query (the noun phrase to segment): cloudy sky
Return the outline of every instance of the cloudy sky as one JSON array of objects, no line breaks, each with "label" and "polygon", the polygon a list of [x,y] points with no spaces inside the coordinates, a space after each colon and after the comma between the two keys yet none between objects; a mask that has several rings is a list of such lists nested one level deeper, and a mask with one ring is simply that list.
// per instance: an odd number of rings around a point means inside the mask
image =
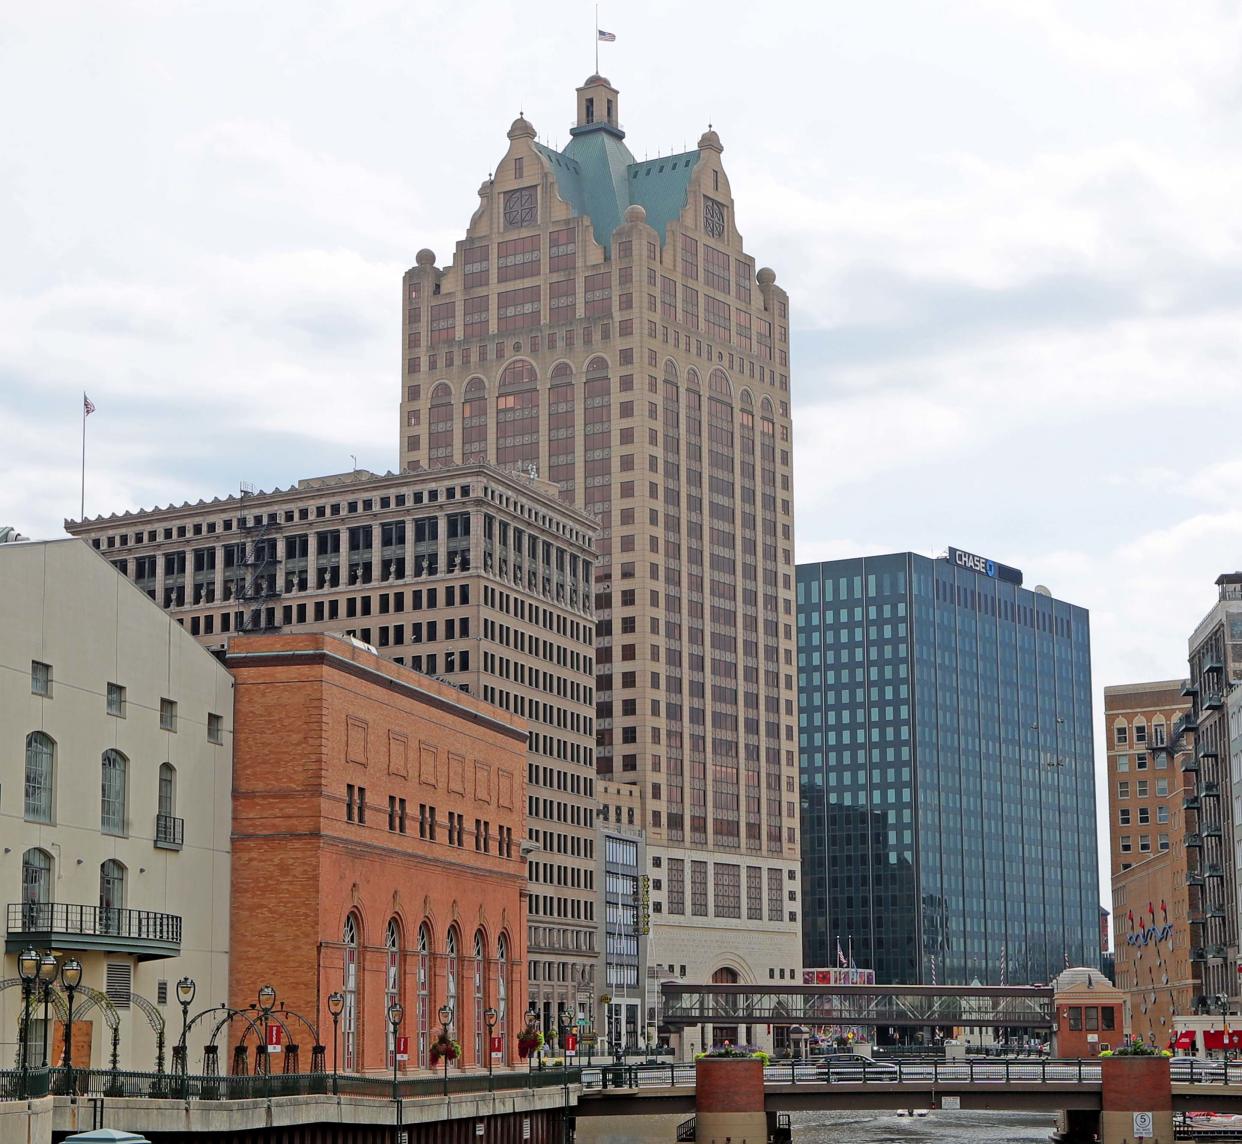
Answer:
[{"label": "cloudy sky", "polygon": [[[640,157],[691,146],[710,119],[720,133],[747,246],[792,294],[799,559],[957,544],[1025,569],[1027,580],[1092,609],[1096,685],[1183,674],[1186,635],[1212,602],[1216,574],[1242,566],[1242,12],[1235,2],[915,0],[685,4],[604,2],[598,22],[619,37],[601,48],[601,68],[619,87],[629,146]],[[576,85],[593,69],[592,6],[580,0],[268,3],[53,2],[0,9],[0,522],[46,537],[78,511],[81,391],[98,404],[88,435],[88,514],[231,492],[244,479],[266,488],[357,464],[382,471],[396,462],[401,273],[425,245],[447,260],[520,108],[548,142],[565,143]]]}]

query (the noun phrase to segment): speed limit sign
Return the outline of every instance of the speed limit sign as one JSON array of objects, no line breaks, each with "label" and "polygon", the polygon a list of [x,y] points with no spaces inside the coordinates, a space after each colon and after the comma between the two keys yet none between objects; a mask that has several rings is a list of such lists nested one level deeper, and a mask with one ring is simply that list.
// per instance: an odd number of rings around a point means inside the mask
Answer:
[{"label": "speed limit sign", "polygon": [[1154,1137],[1153,1126],[1154,1115],[1150,1112],[1134,1112],[1133,1117],[1133,1135],[1136,1139],[1150,1139]]}]

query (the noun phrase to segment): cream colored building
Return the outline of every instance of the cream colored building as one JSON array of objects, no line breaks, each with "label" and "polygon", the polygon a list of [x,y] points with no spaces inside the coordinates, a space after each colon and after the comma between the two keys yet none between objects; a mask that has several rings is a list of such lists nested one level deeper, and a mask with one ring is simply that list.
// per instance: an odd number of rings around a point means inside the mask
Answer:
[{"label": "cream colored building", "polygon": [[602,528],[595,586],[597,767],[601,780],[634,785],[640,795],[652,890],[653,961],[686,966],[687,979],[762,982],[793,971],[801,963],[794,625],[793,507],[787,295],[744,247],[719,135],[709,127],[694,149],[638,162],[625,144],[617,89],[597,74],[578,88],[576,121],[563,151],[543,145],[525,117],[515,120],[450,263],[423,249],[403,280],[401,465],[409,471],[483,459],[555,482],[562,498],[593,514]]},{"label": "cream colored building", "polygon": [[[84,969],[74,1005],[74,1062],[107,1068],[117,1027],[120,1067],[151,1070],[157,1055],[157,1027],[165,1023],[165,1069],[182,1027],[175,983],[185,974],[197,983],[195,1010],[224,1000],[227,987],[231,801],[232,682],[228,672],[133,584],[80,540],[0,544],[0,875],[6,918],[3,988],[0,992],[0,1060],[8,1067],[18,1059],[21,1000],[16,956],[25,948],[79,959]],[[64,1037],[62,990],[51,1008],[47,1052],[54,1057]],[[43,1062],[43,1006],[35,1002],[29,1063]]]}]

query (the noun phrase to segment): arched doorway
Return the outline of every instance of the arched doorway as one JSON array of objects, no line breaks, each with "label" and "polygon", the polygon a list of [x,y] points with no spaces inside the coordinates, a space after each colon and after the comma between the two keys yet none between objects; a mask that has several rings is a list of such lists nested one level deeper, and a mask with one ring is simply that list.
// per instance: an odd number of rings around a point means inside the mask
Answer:
[{"label": "arched doorway", "polygon": [[[717,1045],[730,1044],[735,1045],[739,1043],[739,1027],[736,1023],[714,1023],[712,1031],[712,1044]],[[733,1000],[726,996],[718,996],[715,1000],[714,1013],[726,1022],[730,1022],[736,1019],[736,1006]],[[735,985],[741,981],[736,970],[723,965],[713,972],[711,980],[713,985]]]}]

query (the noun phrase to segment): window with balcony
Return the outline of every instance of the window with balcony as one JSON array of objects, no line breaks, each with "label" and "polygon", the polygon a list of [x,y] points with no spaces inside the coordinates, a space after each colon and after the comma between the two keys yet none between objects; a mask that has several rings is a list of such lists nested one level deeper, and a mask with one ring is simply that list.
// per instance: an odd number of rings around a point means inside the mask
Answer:
[{"label": "window with balcony", "polygon": [[160,765],[159,773],[158,802],[155,841],[155,846],[164,849],[180,849],[183,842],[183,820],[176,816],[176,770],[172,764],[166,762]]},{"label": "window with balcony", "polygon": [[[52,899],[52,857],[48,852],[39,848],[31,848],[24,852],[22,860],[22,900],[24,906],[32,907],[31,913],[36,915],[38,911],[32,908],[50,903]],[[33,928],[37,924],[31,918],[27,928]]]},{"label": "window with balcony", "polygon": [[101,864],[99,888],[100,924],[101,932],[113,934],[122,932],[122,914],[125,908],[126,888],[126,867],[119,860],[109,859]]}]

